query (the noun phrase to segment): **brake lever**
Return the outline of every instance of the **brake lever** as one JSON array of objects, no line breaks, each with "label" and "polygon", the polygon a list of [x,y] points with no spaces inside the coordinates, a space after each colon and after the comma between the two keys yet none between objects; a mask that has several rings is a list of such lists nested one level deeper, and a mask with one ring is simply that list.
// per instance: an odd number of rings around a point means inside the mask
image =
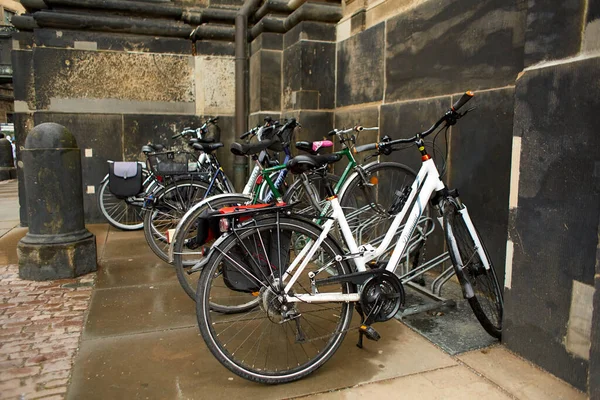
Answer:
[{"label": "brake lever", "polygon": [[457,114],[456,119],[459,119],[463,117],[468,113],[476,109],[478,107],[474,106],[468,109],[463,113],[462,114],[458,113]]},{"label": "brake lever", "polygon": [[368,155],[364,158],[364,162],[365,162],[371,159],[379,156],[379,152],[377,152],[370,155]]}]

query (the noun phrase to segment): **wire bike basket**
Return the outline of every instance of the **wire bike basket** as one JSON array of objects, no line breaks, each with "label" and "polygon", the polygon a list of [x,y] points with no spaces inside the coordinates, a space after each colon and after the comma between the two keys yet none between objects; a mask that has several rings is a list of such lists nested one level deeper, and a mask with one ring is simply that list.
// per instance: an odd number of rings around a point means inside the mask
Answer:
[{"label": "wire bike basket", "polygon": [[198,159],[195,154],[182,151],[162,151],[148,154],[148,163],[150,168],[155,175],[163,176],[176,175],[186,175],[200,173],[200,169]]}]

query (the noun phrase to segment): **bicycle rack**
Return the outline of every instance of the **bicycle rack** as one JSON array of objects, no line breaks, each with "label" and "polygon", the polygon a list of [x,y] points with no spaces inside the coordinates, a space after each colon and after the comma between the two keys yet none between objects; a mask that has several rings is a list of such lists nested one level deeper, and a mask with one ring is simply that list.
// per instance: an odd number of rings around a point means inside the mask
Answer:
[{"label": "bicycle rack", "polygon": [[[444,285],[451,279],[454,274],[454,270],[452,265],[444,269],[441,274],[432,281],[428,287],[424,287],[412,281],[420,277],[425,273],[441,265],[451,259],[448,252],[442,253],[413,270],[410,269],[410,256],[435,229],[435,223],[430,217],[421,217],[417,225],[417,234],[412,236],[407,247],[407,250],[401,259],[404,258],[405,262],[400,263],[395,272],[404,285],[421,294],[433,300],[435,302],[421,305],[410,306],[400,310],[396,316],[400,319],[404,317],[432,310],[446,306],[452,307],[456,306],[456,301],[442,297],[441,292]],[[360,222],[359,226],[353,229],[354,235],[358,243],[364,233],[381,222],[375,215],[374,217]],[[371,209],[369,205],[348,214],[346,218],[350,221],[360,213],[367,209]],[[370,242],[373,246],[377,247],[382,241],[385,234],[379,236]],[[393,240],[386,252],[392,251],[395,244]],[[422,227],[428,224],[432,227],[425,233]],[[401,225],[397,230],[397,234],[400,234],[405,225]]]}]

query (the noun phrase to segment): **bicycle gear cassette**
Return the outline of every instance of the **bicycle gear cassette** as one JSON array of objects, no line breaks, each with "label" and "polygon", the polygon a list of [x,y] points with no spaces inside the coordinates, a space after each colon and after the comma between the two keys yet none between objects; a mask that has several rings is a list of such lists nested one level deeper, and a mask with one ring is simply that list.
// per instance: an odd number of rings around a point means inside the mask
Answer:
[{"label": "bicycle gear cassette", "polygon": [[361,292],[360,301],[360,307],[366,318],[367,324],[375,322],[384,322],[394,317],[404,303],[405,299],[405,293],[401,282],[396,275],[388,271],[383,271],[383,273],[375,275],[367,280],[364,284]]}]

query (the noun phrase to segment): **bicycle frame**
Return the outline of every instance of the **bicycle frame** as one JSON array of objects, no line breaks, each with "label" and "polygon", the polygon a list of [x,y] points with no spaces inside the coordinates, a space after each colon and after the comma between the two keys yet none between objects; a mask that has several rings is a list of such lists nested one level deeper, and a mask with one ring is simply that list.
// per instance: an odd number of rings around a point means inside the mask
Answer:
[{"label": "bicycle frame", "polygon": [[[344,294],[340,293],[287,295],[299,277],[306,266],[330,231],[336,221],[339,225],[344,239],[349,249],[358,272],[367,271],[366,263],[384,254],[405,217],[408,213],[407,220],[385,269],[393,273],[402,255],[406,250],[411,236],[429,200],[434,192],[444,190],[445,186],[440,179],[439,173],[432,159],[425,160],[412,186],[410,195],[401,211],[394,219],[390,228],[380,244],[377,248],[367,245],[358,246],[355,241],[342,209],[336,196],[328,199],[333,210],[332,218],[323,224],[323,231],[315,242],[304,247],[285,272],[282,279],[285,284],[286,301],[291,302],[307,302],[311,303],[336,301],[343,302],[350,301],[354,302],[360,300],[360,293]],[[480,244],[477,251],[482,252]],[[342,261],[342,257],[335,260]]]}]

